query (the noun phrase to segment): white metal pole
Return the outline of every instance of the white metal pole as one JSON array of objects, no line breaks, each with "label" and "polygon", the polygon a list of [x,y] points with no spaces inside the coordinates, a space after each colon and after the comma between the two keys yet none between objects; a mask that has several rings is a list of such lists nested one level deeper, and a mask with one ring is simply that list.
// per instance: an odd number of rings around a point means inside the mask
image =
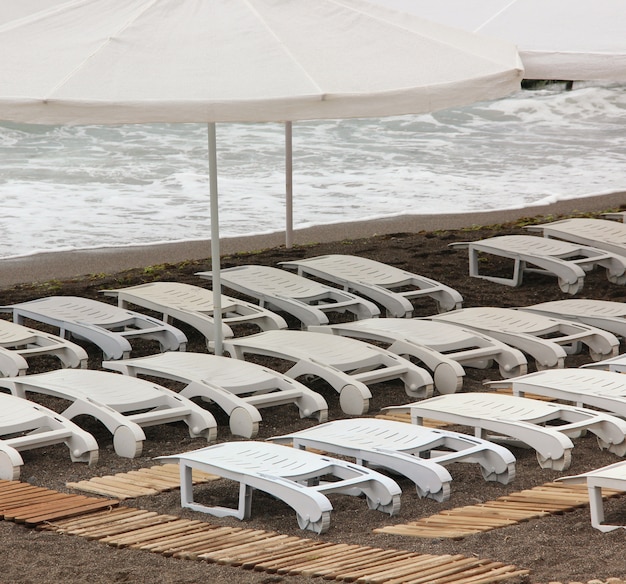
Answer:
[{"label": "white metal pole", "polygon": [[292,130],[292,121],[285,122],[285,150],[286,184],[286,218],[285,241],[286,248],[291,249],[293,242],[293,185]]},{"label": "white metal pole", "polygon": [[220,260],[220,251],[218,201],[217,160],[216,133],[216,127],[214,121],[208,124],[208,148],[210,191],[211,245],[211,264],[215,328],[214,351],[216,355],[222,355],[223,351],[222,320]]}]

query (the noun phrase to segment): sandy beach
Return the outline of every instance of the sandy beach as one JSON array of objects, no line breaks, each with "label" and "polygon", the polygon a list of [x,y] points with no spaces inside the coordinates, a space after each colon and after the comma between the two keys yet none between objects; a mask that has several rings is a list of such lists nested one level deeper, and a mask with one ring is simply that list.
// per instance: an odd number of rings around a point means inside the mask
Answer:
[{"label": "sandy beach", "polygon": [[[474,464],[448,466],[453,479],[448,501],[418,498],[411,480],[396,476],[402,489],[400,514],[392,517],[366,509],[360,497],[334,496],[331,527],[321,536],[300,530],[290,507],[257,491],[252,516],[243,522],[231,517],[221,518],[181,508],[179,489],[127,499],[120,506],[168,518],[193,521],[226,530],[256,530],[324,545],[348,546],[360,553],[376,550],[493,562],[522,571],[515,577],[494,574],[478,582],[517,584],[587,582],[597,584],[625,584],[624,529],[605,534],[591,527],[588,505],[583,504],[458,538],[378,533],[377,528],[401,526],[456,509],[474,506],[528,490],[540,489],[562,476],[582,473],[620,460],[612,451],[600,450],[592,432],[576,439],[570,468],[563,471],[539,467],[534,449],[511,446],[515,461],[515,479],[506,484],[485,480]],[[539,224],[561,215],[615,210],[626,205],[626,193],[620,193],[524,209],[466,215],[412,216],[379,221],[354,223],[297,231],[294,249],[285,249],[281,234],[223,241],[223,267],[250,264],[277,266],[281,261],[337,253],[369,257],[445,283],[463,294],[463,307],[491,306],[518,307],[568,297],[549,275],[530,273],[518,289],[468,277],[467,250],[450,247],[451,243],[526,232],[519,217]],[[130,582],[134,584],[212,582],[227,584],[303,584],[322,580],[296,570],[285,573],[258,567],[246,569],[234,563],[177,557],[64,532],[52,522],[46,522],[51,531],[30,528],[6,518],[0,522],[0,556],[4,562],[0,583],[25,584],[69,584]],[[196,272],[209,269],[209,242],[40,255],[2,262],[1,304],[24,302],[51,294],[105,300],[100,291],[162,280],[201,285]],[[20,479],[30,485],[72,494],[81,494],[71,483],[149,468],[156,464],[155,458],[205,447],[206,439],[190,437],[186,424],[173,423],[147,428],[142,453],[133,459],[117,456],[109,430],[90,416],[79,416],[81,425],[97,439],[100,457],[95,467],[72,462],[63,444],[25,452]],[[316,425],[316,419],[300,418],[292,405],[264,408],[256,441]],[[609,282],[604,268],[585,274],[584,288],[577,297],[620,302],[626,301],[626,287]],[[377,416],[384,407],[412,402],[402,383],[392,380],[374,385],[367,416]],[[499,367],[466,367],[462,392],[485,392],[485,381],[502,379]],[[199,496],[222,503],[236,501],[238,490],[231,481],[219,480],[200,487]],[[337,393],[321,379],[306,381],[327,401],[329,421],[345,418]],[[218,419],[217,442],[236,440],[229,430],[228,419],[214,403],[203,403]],[[182,326],[188,339],[187,352],[208,352],[204,336],[190,326]],[[89,369],[103,370],[103,353],[96,345],[79,340],[89,357]],[[29,358],[29,375],[60,367],[51,357]],[[607,518],[624,523],[624,496],[606,502]],[[135,339],[131,357],[139,357],[155,353],[155,342]],[[566,355],[565,367],[575,367],[591,361],[590,351]],[[67,405],[52,396],[32,395],[33,399],[61,413]],[[413,316],[432,315],[434,302],[420,301]],[[267,357],[260,364],[281,370],[283,363]],[[169,389],[180,390],[181,384],[160,379]],[[528,357],[528,372],[536,371],[535,360]],[[468,427],[450,426],[451,430],[473,433]],[[494,269],[504,271],[505,262],[495,262]],[[290,328],[299,328],[292,317]],[[618,352],[625,351],[622,339]]]},{"label": "sandy beach", "polygon": [[[22,283],[44,282],[55,279],[74,278],[91,274],[106,274],[127,269],[208,258],[211,252],[209,240],[146,246],[96,249],[54,253],[45,253],[0,261],[0,286],[4,288]],[[294,245],[328,242],[396,233],[413,233],[446,229],[457,229],[480,225],[490,225],[513,221],[523,217],[560,215],[578,212],[592,212],[601,209],[617,208],[626,203],[626,192],[618,192],[524,208],[463,214],[420,215],[408,213],[402,216],[376,220],[324,225],[294,231]],[[265,235],[224,239],[220,243],[222,255],[260,250],[285,245],[284,232]]]}]

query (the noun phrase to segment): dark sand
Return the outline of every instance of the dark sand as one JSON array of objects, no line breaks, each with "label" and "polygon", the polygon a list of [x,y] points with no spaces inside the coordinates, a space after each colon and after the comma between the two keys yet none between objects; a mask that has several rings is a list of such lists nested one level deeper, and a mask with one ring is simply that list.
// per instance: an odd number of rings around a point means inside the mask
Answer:
[{"label": "dark sand", "polygon": [[[358,497],[335,497],[330,531],[320,536],[299,530],[292,510],[260,493],[255,494],[252,517],[247,522],[214,517],[181,509],[179,491],[131,499],[123,504],[168,515],[207,522],[212,525],[258,529],[328,542],[440,555],[451,554],[487,559],[530,570],[530,576],[504,580],[509,584],[522,584],[619,579],[610,584],[622,584],[626,576],[623,529],[605,535],[590,526],[588,506],[455,540],[440,538],[417,538],[375,533],[375,528],[430,516],[443,510],[483,502],[554,480],[565,473],[539,468],[533,450],[516,448],[516,478],[511,484],[486,483],[472,465],[455,465],[450,500],[442,503],[416,498],[413,486],[404,481],[401,514],[392,518],[366,509]],[[511,288],[468,277],[467,251],[448,247],[450,243],[525,231],[521,223],[505,223],[528,216],[538,223],[562,214],[597,212],[616,209],[626,203],[626,193],[511,211],[453,216],[409,216],[388,220],[322,227],[296,232],[296,247],[286,251],[281,234],[223,241],[223,266],[251,263],[275,266],[281,261],[330,253],[361,254],[441,281],[462,292],[465,306],[522,306],[565,297],[552,277],[531,273],[520,288]],[[10,521],[0,521],[0,584],[69,584],[130,582],[134,584],[216,582],[224,584],[301,584],[326,581],[320,578],[276,574],[199,561],[181,560],[137,549],[113,547],[78,536],[38,531]],[[195,273],[209,268],[209,243],[195,243],[42,255],[2,262],[1,305],[25,301],[52,294],[77,295],[106,301],[98,291],[154,280],[174,280],[202,286]],[[123,459],[113,453],[111,435],[94,422],[84,421],[100,443],[100,460],[94,468],[71,462],[63,445],[26,452],[21,478],[35,485],[67,492],[66,482],[154,466],[154,457],[200,448],[207,442],[190,438],[183,423],[147,428],[143,454],[136,459]],[[289,406],[264,409],[258,440],[304,428],[316,422],[299,418]],[[593,434],[577,440],[568,474],[584,472],[617,461],[614,454],[599,450]],[[625,302],[626,287],[609,283],[603,269],[587,274],[581,297]],[[409,401],[401,384],[388,382],[376,388],[368,415],[375,415],[382,407]],[[462,391],[482,391],[484,379],[500,379],[498,367],[468,370]],[[217,481],[204,487],[205,496],[230,499],[237,493],[229,482]],[[313,387],[329,401],[329,419],[344,418],[335,392],[318,383]],[[624,496],[607,504],[607,518],[624,522]],[[204,338],[187,327],[188,351],[206,352]],[[84,342],[91,369],[101,368],[102,352]],[[225,417],[210,406],[219,419],[218,441],[232,440]],[[29,363],[29,374],[41,372],[58,365],[47,361]],[[589,360],[588,352],[569,356],[565,366],[575,367]],[[152,343],[134,345],[133,357],[155,351]],[[431,315],[434,306],[425,302],[416,316]],[[51,408],[53,399],[40,398]]]}]

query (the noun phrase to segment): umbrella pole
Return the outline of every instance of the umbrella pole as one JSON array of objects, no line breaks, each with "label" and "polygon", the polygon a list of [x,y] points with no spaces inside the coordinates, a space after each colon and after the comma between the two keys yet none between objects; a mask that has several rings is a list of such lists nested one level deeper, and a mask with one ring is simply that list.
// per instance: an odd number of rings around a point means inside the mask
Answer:
[{"label": "umbrella pole", "polygon": [[286,219],[285,242],[286,248],[291,249],[293,242],[293,190],[292,149],[292,121],[285,122],[285,156],[286,178]]},{"label": "umbrella pole", "polygon": [[208,149],[210,192],[211,241],[211,262],[214,314],[215,335],[214,344],[214,353],[221,356],[223,352],[222,321],[221,288],[219,226],[218,203],[217,162],[216,133],[216,126],[214,122],[208,123]]}]

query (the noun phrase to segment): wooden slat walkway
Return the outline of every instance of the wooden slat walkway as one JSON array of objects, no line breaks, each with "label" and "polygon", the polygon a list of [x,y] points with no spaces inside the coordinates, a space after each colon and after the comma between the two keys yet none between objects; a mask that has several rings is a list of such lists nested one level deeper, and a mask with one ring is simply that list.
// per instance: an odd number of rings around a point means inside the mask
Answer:
[{"label": "wooden slat walkway", "polygon": [[[66,483],[67,487],[95,494],[112,497],[122,500],[149,495],[156,495],[162,492],[173,490],[180,487],[179,465],[175,464],[163,464],[124,473],[93,478],[88,480]],[[220,477],[194,469],[192,475],[194,485],[219,479]]]},{"label": "wooden slat walkway", "polygon": [[110,509],[120,504],[118,500],[88,497],[80,495],[66,494],[40,487],[36,487],[23,482],[0,480],[0,518],[32,526],[38,525],[45,522],[83,515],[104,509]]},{"label": "wooden slat walkway", "polygon": [[120,548],[138,549],[180,559],[199,560],[274,574],[319,577],[329,580],[386,584],[444,581],[451,584],[488,584],[528,574],[528,570],[519,569],[512,565],[460,555],[440,555],[420,554],[401,550],[376,548],[368,546],[333,543],[241,527],[220,527],[201,521],[184,519],[130,508],[121,508],[43,525],[43,529],[81,536]]},{"label": "wooden slat walkway", "polygon": [[[451,538],[456,539],[548,515],[566,512],[589,504],[587,488],[585,484],[566,484],[554,482],[500,497],[494,501],[490,501],[480,504],[447,510],[412,522],[379,528],[374,532],[428,538]],[[603,498],[619,496],[625,494],[621,491],[602,489]]]},{"label": "wooden slat walkway", "polygon": [[190,520],[129,507],[120,506],[117,500],[62,493],[14,481],[0,481],[0,514],[3,519],[22,523],[42,530],[75,535],[116,547],[142,550],[182,559],[204,561],[275,574],[321,577],[326,580],[383,584],[442,582],[449,584],[489,584],[529,574],[528,570],[498,562],[459,555],[434,555],[348,544],[338,544],[242,527],[222,527],[198,520]]}]

